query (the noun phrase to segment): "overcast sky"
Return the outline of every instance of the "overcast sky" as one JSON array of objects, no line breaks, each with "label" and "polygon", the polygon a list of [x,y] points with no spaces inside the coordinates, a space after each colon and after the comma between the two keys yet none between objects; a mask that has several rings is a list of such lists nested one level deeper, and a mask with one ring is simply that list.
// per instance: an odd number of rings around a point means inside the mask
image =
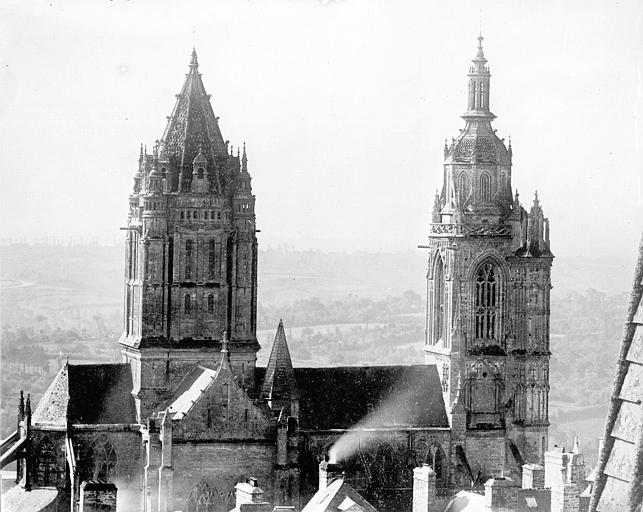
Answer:
[{"label": "overcast sky", "polygon": [[499,136],[512,138],[514,152],[513,185],[529,205],[536,188],[551,225],[552,250],[565,257],[580,251],[631,251],[636,247],[643,219],[642,153],[643,57],[643,1],[502,1],[488,2],[372,1],[325,1],[75,2],[4,0],[0,9],[0,136],[3,143],[0,153],[2,237],[73,236],[111,240],[121,238],[140,142],[152,145],[161,135],[187,71],[194,29],[200,69],[225,138],[236,146],[247,141],[262,246],[286,242],[299,247],[382,250],[411,249],[424,242],[435,190],[441,186],[443,144],[462,128],[468,70],[482,18],[485,53],[492,71],[491,106]]}]

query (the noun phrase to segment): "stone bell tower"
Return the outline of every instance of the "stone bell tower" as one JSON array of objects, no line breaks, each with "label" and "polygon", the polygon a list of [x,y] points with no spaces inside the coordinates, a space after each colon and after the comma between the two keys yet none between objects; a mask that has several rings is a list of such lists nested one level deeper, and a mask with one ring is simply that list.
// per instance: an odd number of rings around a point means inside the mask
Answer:
[{"label": "stone bell tower", "polygon": [[452,467],[458,458],[471,474],[458,476],[452,468],[452,481],[483,475],[493,476],[517,470],[522,461],[541,461],[547,446],[548,414],[550,271],[553,257],[549,244],[549,225],[536,195],[529,212],[520,205],[518,193],[512,194],[512,148],[497,136],[491,124],[495,116],[490,109],[490,73],[479,36],[479,45],[468,74],[468,107],[463,116],[466,125],[459,135],[444,147],[443,187],[435,197],[428,239],[427,305],[425,352],[427,364],[436,364],[441,375],[444,396],[452,427]]},{"label": "stone bell tower", "polygon": [[199,72],[196,52],[193,51],[186,78],[161,140],[157,141],[150,155],[142,149],[129,203],[126,243],[124,330],[120,340],[123,356],[131,365],[139,415],[143,418],[169,396],[191,366],[198,361],[213,367],[219,364],[221,344],[225,332],[229,338],[230,363],[234,374],[245,387],[253,388],[256,356],[259,347],[256,336],[257,280],[257,241],[255,233],[255,198],[252,193],[246,148],[235,154],[223,138]]}]

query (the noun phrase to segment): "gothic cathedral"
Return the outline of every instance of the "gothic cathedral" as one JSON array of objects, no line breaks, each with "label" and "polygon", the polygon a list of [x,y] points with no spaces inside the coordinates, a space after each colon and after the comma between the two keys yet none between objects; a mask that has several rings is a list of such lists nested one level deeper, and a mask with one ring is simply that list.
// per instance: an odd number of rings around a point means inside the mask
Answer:
[{"label": "gothic cathedral", "polygon": [[[490,75],[481,43],[469,73],[469,92],[464,131],[445,148],[443,188],[436,196],[428,239],[426,365],[306,368],[292,365],[284,327],[280,321],[266,367],[257,367],[257,245],[254,201],[245,146],[235,152],[224,140],[199,73],[196,52],[192,53],[189,70],[163,135],[150,153],[142,148],[129,202],[126,238],[124,317],[120,363],[64,364],[32,413],[30,397],[19,399],[18,428],[3,444],[3,464],[17,461],[16,495],[23,500],[39,498],[29,490],[50,488],[61,510],[77,510],[96,483],[113,494],[118,510],[227,512],[235,507],[235,486],[250,477],[260,482],[269,503],[298,508],[318,491],[320,462],[330,455],[344,467],[346,481],[384,511],[410,508],[414,468],[431,464],[440,494],[482,485],[489,478],[504,474],[519,475],[525,462],[542,462],[548,435],[549,306],[551,255],[548,223],[536,197],[528,213],[511,190],[512,152],[494,132],[489,104]],[[393,399],[402,414],[373,414]],[[367,417],[380,419],[367,429],[355,428]]]},{"label": "gothic cathedral", "polygon": [[[512,194],[512,147],[497,136],[491,124],[495,116],[490,109],[490,75],[480,36],[478,49],[469,71],[468,107],[463,116],[465,127],[444,149],[443,189],[435,198],[428,238],[427,306],[425,351],[426,363],[436,365],[440,374],[444,399],[452,431],[451,447],[462,447],[472,474],[498,473],[502,469],[524,461],[543,461],[548,435],[550,272],[553,257],[549,242],[549,225],[536,195],[529,212],[521,206],[517,192]],[[462,454],[451,453],[452,460],[463,459]]]}]

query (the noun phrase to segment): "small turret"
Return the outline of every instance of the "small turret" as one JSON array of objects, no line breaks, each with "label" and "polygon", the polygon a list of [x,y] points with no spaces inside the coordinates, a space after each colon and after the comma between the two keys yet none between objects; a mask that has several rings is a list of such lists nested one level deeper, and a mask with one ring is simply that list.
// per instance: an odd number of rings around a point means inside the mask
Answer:
[{"label": "small turret", "polygon": [[441,217],[440,212],[441,204],[440,197],[437,190],[436,190],[433,207],[432,216],[432,223],[436,224],[441,222]]}]

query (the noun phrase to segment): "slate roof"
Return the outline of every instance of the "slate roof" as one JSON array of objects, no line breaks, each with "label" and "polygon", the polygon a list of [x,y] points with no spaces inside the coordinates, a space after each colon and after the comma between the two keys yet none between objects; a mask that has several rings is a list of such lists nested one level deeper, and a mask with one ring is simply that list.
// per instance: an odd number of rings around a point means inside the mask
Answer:
[{"label": "slate roof", "polygon": [[[376,416],[376,426],[438,427],[449,428],[438,371],[434,365],[417,365],[413,366],[336,367],[332,368],[293,368],[300,396],[299,405],[300,428],[306,430],[346,429],[354,426],[367,417]],[[265,369],[258,368],[257,381],[261,383]]]},{"label": "slate roof", "polygon": [[640,510],[643,505],[643,414],[641,400],[643,390],[643,236],[639,246],[639,252],[634,281],[624,329],[613,388],[604,433],[605,441],[599,459],[590,509],[601,511]]},{"label": "slate roof", "polygon": [[334,481],[324,489],[319,489],[302,510],[302,512],[378,512],[375,508],[354,489],[340,478]]},{"label": "slate roof", "polygon": [[32,419],[33,425],[65,426],[68,422],[80,424],[130,424],[136,422],[136,411],[133,397],[131,393],[133,389],[130,366],[124,362],[114,364],[100,364],[78,365],[66,364],[59,372],[43,396],[35,410]]}]

